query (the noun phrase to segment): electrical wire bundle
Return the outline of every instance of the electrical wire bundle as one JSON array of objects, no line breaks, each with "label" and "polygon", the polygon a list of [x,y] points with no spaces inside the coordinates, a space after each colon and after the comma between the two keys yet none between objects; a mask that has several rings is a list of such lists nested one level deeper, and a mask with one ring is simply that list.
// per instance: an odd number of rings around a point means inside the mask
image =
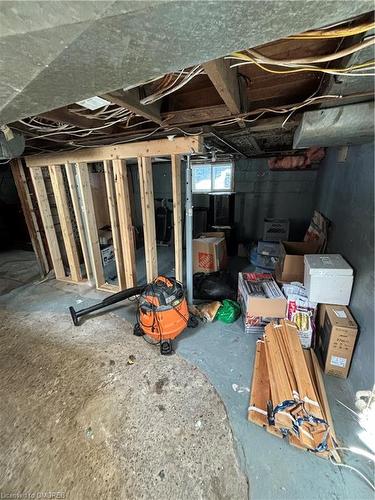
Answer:
[{"label": "electrical wire bundle", "polygon": [[204,72],[203,68],[199,64],[188,71],[184,69],[179,72],[176,77],[174,73],[166,75],[163,77],[156,91],[152,94],[147,96],[139,101],[144,105],[151,104],[176,91],[184,86],[188,83],[194,78]]},{"label": "electrical wire bundle", "polygon": [[[253,49],[247,49],[246,53],[240,52],[236,52],[225,58],[240,61],[231,65],[231,68],[246,65],[253,64],[265,71],[276,74],[283,74],[301,72],[319,72],[333,75],[358,76],[375,76],[375,73],[367,73],[363,71],[375,70],[375,60],[370,60],[363,63],[349,66],[345,68],[325,68],[320,66],[316,66],[316,64],[328,62],[339,59],[357,52],[375,44],[375,37],[371,36],[369,39],[362,42],[328,55],[320,56],[312,56],[304,58],[288,59],[277,60],[266,56]],[[288,68],[281,70],[272,68],[272,66]],[[359,74],[358,70],[363,70]]]}]

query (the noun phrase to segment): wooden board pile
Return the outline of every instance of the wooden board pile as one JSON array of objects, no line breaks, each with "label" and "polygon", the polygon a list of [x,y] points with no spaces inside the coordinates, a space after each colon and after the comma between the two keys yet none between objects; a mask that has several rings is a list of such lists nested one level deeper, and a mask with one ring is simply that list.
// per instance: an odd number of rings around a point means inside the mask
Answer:
[{"label": "wooden board pile", "polygon": [[295,324],[286,320],[281,320],[279,325],[271,324],[267,325],[262,339],[258,340],[256,352],[248,413],[248,419],[252,422],[265,428],[269,432],[280,437],[287,437],[291,445],[314,452],[318,456],[325,458],[333,457],[339,463],[341,458],[335,448],[337,442],[320,366],[314,351],[302,349]]}]

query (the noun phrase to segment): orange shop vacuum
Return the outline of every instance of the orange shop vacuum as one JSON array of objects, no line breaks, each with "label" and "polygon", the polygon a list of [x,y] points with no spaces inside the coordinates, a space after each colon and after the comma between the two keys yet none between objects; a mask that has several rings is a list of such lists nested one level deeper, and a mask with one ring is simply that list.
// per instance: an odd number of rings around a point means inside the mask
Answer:
[{"label": "orange shop vacuum", "polygon": [[137,312],[137,321],[134,327],[134,335],[139,336],[143,336],[146,341],[152,344],[160,346],[161,354],[166,355],[173,353],[172,342],[178,335],[184,331],[186,327],[196,327],[199,321],[193,316],[189,314],[188,306],[185,296],[183,285],[174,278],[159,276],[151,282],[151,283],[121,291],[105,299],[100,303],[90,307],[77,311],[72,306],[69,309],[75,327],[79,325],[79,318],[93,312],[132,297],[138,296]]}]

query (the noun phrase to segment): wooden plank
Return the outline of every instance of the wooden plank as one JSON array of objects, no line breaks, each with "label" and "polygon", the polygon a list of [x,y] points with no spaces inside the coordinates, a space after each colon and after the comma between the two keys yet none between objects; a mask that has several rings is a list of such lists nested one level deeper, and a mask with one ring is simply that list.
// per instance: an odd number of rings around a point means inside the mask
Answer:
[{"label": "wooden plank", "polygon": [[214,122],[232,117],[231,113],[226,105],[219,105],[215,106],[211,106],[207,107],[186,109],[166,112],[162,113],[163,125],[167,125],[171,126],[174,125],[181,126],[204,123]]},{"label": "wooden plank", "polygon": [[270,386],[264,342],[258,340],[256,344],[256,350],[253,371],[252,381],[250,394],[248,414],[248,420],[256,424],[264,427],[268,425],[267,416],[250,408],[254,407],[267,412],[267,402],[271,399]]},{"label": "wooden plank", "polygon": [[125,91],[120,90],[113,92],[108,93],[101,96],[112,103],[116,104],[150,120],[155,123],[160,124],[162,120],[160,114],[161,100],[154,103],[148,105],[144,105],[140,103],[139,92],[139,88],[136,88]]},{"label": "wooden plank", "polygon": [[182,282],[183,278],[183,253],[182,232],[182,228],[181,185],[181,157],[178,155],[171,155],[172,184],[173,212],[174,236],[175,269],[175,276],[178,281]]},{"label": "wooden plank", "polygon": [[119,224],[114,183],[113,168],[109,161],[104,161],[104,170],[107,196],[111,225],[113,244],[115,256],[119,290],[122,290],[126,288],[126,281],[121,243],[120,227]]},{"label": "wooden plank", "polygon": [[83,216],[85,221],[88,239],[88,244],[91,256],[91,261],[93,268],[93,273],[97,287],[102,286],[105,282],[98,234],[98,230],[96,222],[94,206],[90,183],[89,170],[87,164],[83,163],[78,165],[77,172],[78,183],[83,205]]},{"label": "wooden plank", "polygon": [[80,242],[85,266],[87,279],[89,279],[93,276],[92,274],[90,258],[89,250],[87,244],[87,240],[85,232],[81,209],[79,201],[77,187],[75,177],[73,164],[65,164],[65,169],[68,181],[68,184],[72,201],[73,209],[76,221]]},{"label": "wooden plank", "polygon": [[138,159],[139,177],[141,200],[144,237],[147,281],[150,282],[157,277],[158,273],[157,258],[156,235],[155,224],[154,197],[153,189],[152,166],[151,157],[143,157]]},{"label": "wooden plank", "polygon": [[129,288],[135,286],[137,282],[136,275],[135,249],[134,236],[131,213],[128,179],[128,174],[125,160],[113,160],[113,168],[115,185],[115,189],[117,201],[118,217],[121,239],[124,273],[125,273],[126,287]]},{"label": "wooden plank", "polygon": [[53,266],[55,273],[56,279],[66,278],[65,273],[57,238],[46,189],[41,168],[31,169],[31,176],[38,204],[40,213],[44,228],[48,245]]},{"label": "wooden plank", "polygon": [[27,166],[31,168],[34,167],[47,166],[51,164],[83,163],[108,160],[132,158],[143,156],[169,156],[173,154],[185,154],[193,151],[199,153],[203,151],[203,136],[188,136],[186,137],[176,137],[171,141],[167,139],[161,139],[150,141],[134,142],[109,146],[86,148],[76,151],[66,151],[42,155],[26,156]]},{"label": "wooden plank", "polygon": [[241,111],[241,102],[239,88],[237,69],[230,69],[230,61],[223,58],[219,58],[202,64],[202,66],[224,102],[232,114],[239,114]]},{"label": "wooden plank", "polygon": [[[314,369],[316,383],[324,415],[327,422],[330,427],[330,434],[334,441],[338,443],[337,437],[335,432],[332,415],[330,409],[328,398],[326,393],[322,371],[319,362],[315,353],[312,348],[310,349],[313,371]],[[337,463],[341,463],[341,458],[339,454],[335,449],[335,445],[332,440],[328,441],[330,450]]]},{"label": "wooden plank", "polygon": [[[318,402],[317,397],[309,373],[303,353],[302,347],[297,334],[297,328],[295,324],[286,320],[282,320],[281,323],[283,327],[286,343],[292,364],[293,371],[296,378],[300,399],[302,400],[306,397],[312,401]],[[322,414],[320,408],[312,404],[306,403],[306,407],[310,413],[318,417],[322,418]]]},{"label": "wooden plank", "polygon": [[71,219],[71,215],[69,211],[68,202],[66,194],[61,166],[51,165],[49,168],[51,182],[56,204],[57,211],[62,232],[63,239],[67,257],[72,281],[78,282],[82,280],[78,255]]},{"label": "wooden plank", "polygon": [[45,276],[49,270],[49,266],[40,232],[31,197],[27,183],[21,159],[11,160],[11,169],[14,180],[20,201],[21,206],[32,245],[35,254],[39,265],[42,276]]}]

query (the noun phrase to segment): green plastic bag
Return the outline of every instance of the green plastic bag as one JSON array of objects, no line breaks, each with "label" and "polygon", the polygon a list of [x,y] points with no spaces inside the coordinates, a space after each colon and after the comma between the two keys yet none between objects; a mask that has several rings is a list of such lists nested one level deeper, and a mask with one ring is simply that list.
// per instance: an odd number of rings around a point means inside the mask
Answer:
[{"label": "green plastic bag", "polygon": [[241,311],[240,306],[237,302],[229,299],[224,299],[221,305],[216,314],[215,318],[225,323],[229,324],[235,322],[240,315]]}]

